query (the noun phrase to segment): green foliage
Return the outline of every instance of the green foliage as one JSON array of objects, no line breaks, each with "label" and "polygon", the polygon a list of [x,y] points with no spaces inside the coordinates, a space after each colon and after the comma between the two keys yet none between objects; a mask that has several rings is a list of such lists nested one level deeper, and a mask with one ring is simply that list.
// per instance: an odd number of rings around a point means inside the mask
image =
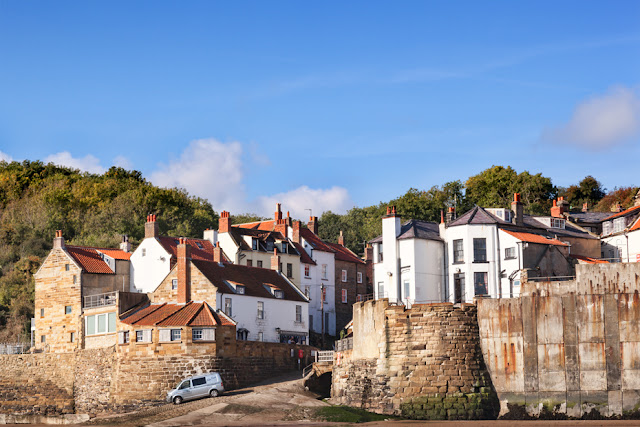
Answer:
[{"label": "green foliage", "polygon": [[584,203],[588,203],[589,208],[597,205],[602,200],[605,195],[605,191],[600,182],[593,177],[589,175],[582,180],[576,185],[571,186],[558,192],[558,196],[563,196],[573,208],[581,208]]},{"label": "green foliage", "polygon": [[618,202],[623,209],[628,209],[634,205],[636,195],[640,189],[639,187],[625,187],[623,188],[616,188],[607,194],[595,205],[594,210],[601,212],[610,212],[612,206]]},{"label": "green foliage", "polygon": [[163,189],[155,187],[145,180],[139,172],[113,167],[102,175],[88,174],[72,169],[39,162],[0,162],[0,330],[0,337],[18,339],[33,310],[34,273],[50,249],[55,230],[61,229],[69,244],[103,247],[117,247],[123,234],[129,235],[131,243],[135,244],[143,239],[145,218],[148,213],[157,213],[161,233],[189,237],[201,237],[204,228],[217,227],[218,217],[208,201],[192,196],[182,189]]},{"label": "green foliage", "polygon": [[399,417],[383,414],[377,414],[365,411],[366,410],[344,406],[327,406],[315,409],[315,417],[331,422],[346,423],[359,423],[377,421],[383,421],[389,419],[400,419]]},{"label": "green foliage", "polygon": [[263,221],[271,219],[269,218],[263,217],[253,213],[245,213],[243,214],[235,215],[231,215],[230,218],[232,224],[242,224],[254,222],[258,222]]}]

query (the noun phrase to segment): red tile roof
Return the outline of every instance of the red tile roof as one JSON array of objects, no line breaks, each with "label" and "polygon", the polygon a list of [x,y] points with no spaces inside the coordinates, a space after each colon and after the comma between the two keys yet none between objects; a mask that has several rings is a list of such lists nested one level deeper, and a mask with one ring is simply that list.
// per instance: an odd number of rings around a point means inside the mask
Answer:
[{"label": "red tile roof", "polygon": [[608,261],[594,258],[580,255],[572,254],[569,256],[584,262],[588,264],[605,264],[610,262]]},{"label": "red tile roof", "polygon": [[96,248],[98,251],[115,259],[122,260],[130,260],[132,254],[127,252],[125,252],[119,249],[108,249]]},{"label": "red tile roof", "polygon": [[300,262],[312,265],[316,265],[315,261],[313,261],[313,260],[304,249],[301,244],[297,243],[298,242],[293,242],[293,244],[301,256],[300,258]]},{"label": "red tile roof", "polygon": [[263,231],[274,231],[275,227],[275,220],[270,220],[266,221],[256,222],[242,224],[232,225],[236,227],[251,229]]},{"label": "red tile roof", "polygon": [[201,271],[213,285],[217,287],[220,292],[229,293],[235,293],[235,291],[227,282],[243,285],[245,288],[245,295],[253,296],[263,298],[270,298],[275,299],[275,296],[266,289],[263,285],[273,286],[282,290],[284,294],[284,299],[289,300],[306,302],[305,298],[298,289],[275,270],[234,264],[227,264],[219,265],[218,263],[194,260],[192,264]]},{"label": "red tile roof", "polygon": [[556,239],[550,239],[544,236],[539,235],[530,233],[522,232],[517,232],[509,230],[503,229],[501,230],[524,242],[552,245],[561,246],[568,246],[568,245]]},{"label": "red tile roof", "polygon": [[[186,243],[191,246],[191,258],[195,260],[204,260],[213,261],[213,245],[209,240],[186,238]],[[160,243],[171,255],[174,262],[177,256],[177,246],[179,242],[179,238],[163,236],[157,238]]]},{"label": "red tile roof", "polygon": [[166,303],[158,304],[152,304],[135,312],[131,315],[122,320],[123,323],[135,326],[207,326],[232,325],[236,324],[226,316],[217,313],[205,302],[192,302],[185,304]]},{"label": "red tile roof", "polygon": [[99,274],[114,274],[114,272],[102,258],[97,249],[89,247],[73,246],[65,246],[65,249],[68,253],[86,273]]},{"label": "red tile roof", "polygon": [[640,230],[640,216],[636,221],[634,225],[631,227],[629,231],[631,231]]},{"label": "red tile roof", "polygon": [[335,250],[325,243],[322,239],[307,228],[300,228],[300,236],[303,238],[313,246],[315,250],[319,250],[325,252],[334,253]]},{"label": "red tile roof", "polygon": [[339,244],[331,243],[326,243],[335,250],[335,259],[343,261],[361,264],[365,264],[365,262],[357,256],[357,255],[347,248]]},{"label": "red tile roof", "polygon": [[603,221],[609,220],[629,214],[638,211],[640,212],[640,206],[634,206],[625,210],[614,214],[604,219]]}]

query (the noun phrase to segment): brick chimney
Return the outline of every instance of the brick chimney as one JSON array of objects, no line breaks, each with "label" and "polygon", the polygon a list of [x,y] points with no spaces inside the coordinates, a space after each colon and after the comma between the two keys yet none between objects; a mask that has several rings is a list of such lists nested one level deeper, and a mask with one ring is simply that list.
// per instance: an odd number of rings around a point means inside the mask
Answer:
[{"label": "brick chimney", "polygon": [[122,235],[122,240],[120,244],[120,249],[125,252],[128,253],[131,251],[131,246],[129,242],[129,237],[126,235]]},{"label": "brick chimney", "polygon": [[511,210],[513,211],[514,215],[513,219],[513,223],[520,226],[524,226],[524,210],[523,205],[520,199],[520,193],[514,193],[514,199],[511,204]]},{"label": "brick chimney", "polygon": [[338,244],[342,246],[346,246],[344,244],[344,239],[343,232],[344,231],[340,230],[340,234],[338,238]]},{"label": "brick chimney", "polygon": [[213,261],[218,263],[222,263],[223,259],[222,250],[218,243],[217,245],[214,246],[213,255]]},{"label": "brick chimney", "polygon": [[56,230],[55,235],[53,242],[53,248],[64,248],[65,246],[64,238],[62,234],[62,230]]},{"label": "brick chimney", "polygon": [[293,242],[298,243],[300,243],[300,231],[301,225],[300,221],[296,220],[297,221],[293,221],[292,228],[292,238]]},{"label": "brick chimney", "polygon": [[149,214],[147,217],[147,221],[145,224],[145,238],[154,238],[159,236],[159,231],[158,224],[156,221],[156,215],[154,214]]},{"label": "brick chimney", "polygon": [[454,220],[455,218],[455,208],[454,206],[450,206],[449,208],[448,206],[446,217],[446,224],[448,224]]},{"label": "brick chimney", "polygon": [[274,249],[274,253],[271,258],[271,269],[277,271],[281,270],[280,269],[280,257],[277,253],[277,249],[275,247]]},{"label": "brick chimney", "polygon": [[278,220],[282,220],[282,216],[281,205],[282,204],[278,203],[276,205],[276,210],[274,214],[274,219],[277,223]]},{"label": "brick chimney", "polygon": [[275,226],[274,231],[279,232],[286,238],[288,237],[288,233],[287,220],[281,218],[276,221],[276,225]]},{"label": "brick chimney", "polygon": [[188,303],[191,299],[190,278],[191,255],[190,247],[186,242],[186,238],[180,238],[177,248],[177,268],[178,290],[178,294],[177,299],[178,303]]},{"label": "brick chimney", "polygon": [[589,207],[588,202],[584,202],[582,208],[582,212],[586,213],[587,211],[588,213]]},{"label": "brick chimney", "polygon": [[551,209],[551,216],[554,217],[558,218],[562,218],[564,217],[563,213],[568,212],[568,202],[564,201],[564,197],[559,197],[557,201],[555,200],[553,201],[553,205]]},{"label": "brick chimney", "polygon": [[227,211],[222,211],[220,215],[219,222],[219,233],[225,233],[230,231],[231,225],[230,213]]},{"label": "brick chimney", "polygon": [[311,216],[307,226],[313,233],[317,235],[318,233],[318,217],[316,216]]}]

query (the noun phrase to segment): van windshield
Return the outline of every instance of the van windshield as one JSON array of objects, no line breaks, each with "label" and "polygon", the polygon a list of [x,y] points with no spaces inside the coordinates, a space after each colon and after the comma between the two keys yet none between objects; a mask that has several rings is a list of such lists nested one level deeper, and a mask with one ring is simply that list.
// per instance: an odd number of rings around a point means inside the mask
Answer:
[{"label": "van windshield", "polygon": [[190,384],[190,382],[189,380],[185,380],[187,381],[183,381],[179,386],[178,389],[184,389],[189,388]]}]

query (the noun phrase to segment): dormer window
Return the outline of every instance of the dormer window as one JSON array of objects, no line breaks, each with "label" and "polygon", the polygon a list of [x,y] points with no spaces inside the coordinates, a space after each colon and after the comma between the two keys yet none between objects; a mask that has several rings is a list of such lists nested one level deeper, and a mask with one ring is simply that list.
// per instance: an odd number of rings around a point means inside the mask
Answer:
[{"label": "dormer window", "polygon": [[612,221],[607,221],[603,223],[603,233],[601,234],[606,235],[611,234],[613,230],[613,226]]},{"label": "dormer window", "polygon": [[565,227],[565,220],[563,219],[551,218],[551,227],[554,228],[564,229]]},{"label": "dormer window", "polygon": [[241,285],[236,285],[235,290],[237,294],[241,294],[244,295],[245,293],[245,286]]},{"label": "dormer window", "polygon": [[195,241],[197,242],[195,242],[197,247],[202,250],[204,249],[203,245],[199,242]]},{"label": "dormer window", "polygon": [[273,241],[267,241],[267,251],[269,251],[269,252],[273,251],[274,247],[274,245]]},{"label": "dormer window", "polygon": [[288,253],[287,252],[287,243],[283,241],[281,244],[281,252],[284,254]]},{"label": "dormer window", "polygon": [[252,238],[252,250],[258,250],[258,239],[256,238]]},{"label": "dormer window", "polygon": [[623,217],[619,218],[614,219],[613,224],[613,232],[615,233],[623,231],[626,225],[626,219]]},{"label": "dormer window", "polygon": [[275,298],[282,299],[284,299],[284,293],[283,291],[278,289],[274,289],[273,293],[274,293]]}]

